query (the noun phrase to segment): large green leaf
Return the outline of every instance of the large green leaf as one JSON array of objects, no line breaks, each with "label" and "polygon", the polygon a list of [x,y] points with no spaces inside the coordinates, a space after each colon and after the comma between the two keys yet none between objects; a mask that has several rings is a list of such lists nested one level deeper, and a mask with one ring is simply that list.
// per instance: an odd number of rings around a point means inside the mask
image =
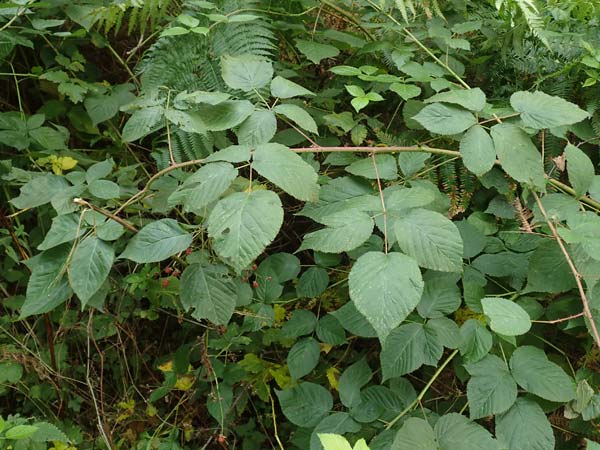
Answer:
[{"label": "large green leaf", "polygon": [[273,75],[273,68],[271,63],[257,56],[248,55],[232,56],[226,55],[221,58],[221,72],[223,79],[227,85],[233,89],[239,89],[245,92],[248,92],[265,86],[270,82]]},{"label": "large green leaf", "polygon": [[448,103],[457,104],[471,111],[480,111],[485,107],[486,101],[485,93],[479,88],[475,88],[471,89],[456,89],[439,93],[425,100],[425,103],[441,102]]},{"label": "large green leaf", "polygon": [[300,127],[314,134],[318,134],[318,131],[316,123],[310,114],[304,109],[296,105],[292,104],[280,104],[273,109],[275,113],[280,114],[284,116],[293,122]]},{"label": "large green leaf", "polygon": [[585,195],[588,190],[591,186],[594,180],[595,174],[594,165],[588,156],[580,149],[570,144],[568,144],[565,149],[567,164],[567,168],[570,182],[578,197]]},{"label": "large green leaf", "polygon": [[62,177],[52,174],[47,173],[43,175],[37,176],[20,188],[20,195],[10,200],[15,207],[20,209],[33,208],[49,203],[59,192],[69,187],[69,183]]},{"label": "large green leaf", "polygon": [[521,346],[516,349],[511,357],[510,362],[511,372],[514,378],[521,387],[527,391],[547,400],[559,402],[566,402],[575,398],[575,389],[573,380],[556,364],[548,360],[543,350],[537,348],[532,346]]},{"label": "large green leaf", "polygon": [[395,235],[398,243],[403,251],[417,260],[420,266],[435,270],[449,272],[462,272],[463,242],[457,227],[447,218],[436,212],[423,209],[413,209],[397,221],[394,227]]},{"label": "large green leaf", "polygon": [[114,250],[112,246],[91,234],[78,244],[75,249],[70,260],[68,272],[70,285],[85,307],[88,301],[100,288],[106,279],[112,267],[115,256]]},{"label": "large green leaf", "polygon": [[[380,355],[382,374],[383,380],[401,376],[414,371],[426,363],[426,359],[429,359],[426,355],[428,343],[428,337],[422,324],[410,323],[401,326],[390,332],[385,341]],[[435,351],[441,356],[443,348],[440,344]]]},{"label": "large green leaf", "polygon": [[506,172],[517,181],[531,185],[540,191],[545,191],[545,177],[540,154],[528,135],[520,128],[512,124],[503,123],[493,126],[491,130],[491,134],[499,161]]},{"label": "large green leaf", "polygon": [[456,413],[452,413],[442,416],[436,423],[434,429],[439,444],[440,450],[500,450],[500,446],[497,442],[486,429],[462,415]]},{"label": "large green leaf", "polygon": [[338,386],[339,393],[342,404],[349,408],[353,407],[361,402],[361,397],[360,392],[361,388],[371,380],[373,374],[365,358],[362,359],[346,368],[339,379]]},{"label": "large green leaf", "polygon": [[218,264],[205,264],[195,263],[188,266],[184,271],[181,277],[180,288],[180,297],[183,307],[188,311],[192,311],[192,316],[198,319],[207,319],[215,324],[226,325],[233,314],[236,304],[237,288],[226,267]]},{"label": "large green leaf", "polygon": [[433,429],[428,422],[422,419],[414,417],[410,417],[405,421],[395,437],[390,450],[440,450]]},{"label": "large green leaf", "polygon": [[549,95],[539,91],[533,92],[520,91],[513,94],[510,99],[511,106],[517,111],[521,113],[521,118],[525,124],[530,127],[539,129],[546,128],[550,128],[577,123],[589,117],[588,113],[582,110],[576,105],[565,100],[559,97]]},{"label": "large green leaf", "polygon": [[151,106],[135,111],[124,125],[122,132],[122,137],[125,142],[131,142],[139,139],[165,126],[162,120],[165,112],[164,108],[157,106]]},{"label": "large green leaf", "polygon": [[305,338],[293,345],[288,354],[287,359],[287,363],[290,374],[293,379],[299,379],[310,373],[318,364],[320,353],[320,348],[318,342],[312,338]]},{"label": "large green leaf", "polygon": [[159,262],[185,250],[192,243],[192,235],[183,230],[176,220],[172,219],[162,219],[157,221],[152,222],[141,229],[129,242],[127,246],[119,258],[125,258],[140,263]]},{"label": "large green leaf", "polygon": [[265,109],[260,109],[255,111],[247,118],[242,123],[237,130],[236,133],[239,143],[244,145],[255,146],[269,142],[275,134],[277,130],[277,121],[273,112]]},{"label": "large green leaf", "polygon": [[228,130],[240,124],[255,111],[253,104],[246,100],[229,100],[215,105],[202,105],[196,113],[197,116],[203,123],[208,131],[223,131]]},{"label": "large green leaf", "polygon": [[65,275],[66,271],[65,266],[72,246],[65,244],[43,252],[27,261],[28,266],[32,272],[27,285],[26,295],[25,300],[21,309],[20,319],[36,314],[42,314],[50,311],[68,299],[72,295],[72,290]]},{"label": "large green leaf", "polygon": [[329,58],[333,58],[339,54],[339,49],[333,46],[325,44],[322,44],[312,41],[297,39],[296,41],[296,45],[299,51],[306,56],[309,60],[315,64],[319,64],[322,59]]},{"label": "large green leaf", "polygon": [[576,287],[576,281],[570,270],[568,263],[558,244],[555,240],[546,240],[536,248],[529,260],[526,291],[529,292],[539,292],[558,293],[568,291]]},{"label": "large green leaf", "polygon": [[331,395],[325,387],[314,383],[304,382],[293,387],[282,391],[277,390],[275,391],[284,415],[289,421],[298,426],[308,428],[316,426],[329,412],[333,406],[333,400]]},{"label": "large green leaf", "polygon": [[490,328],[497,333],[509,336],[516,336],[524,334],[531,328],[531,321],[529,315],[521,306],[514,302],[503,298],[483,298],[481,302],[485,315],[490,318]]},{"label": "large green leaf", "polygon": [[479,361],[465,366],[471,377],[467,386],[467,395],[471,419],[477,419],[507,411],[513,404],[517,397],[517,385],[510,373],[507,366],[503,360],[494,355],[488,355]]},{"label": "large green leaf", "polygon": [[437,134],[446,135],[452,135],[461,133],[477,123],[475,116],[471,113],[461,108],[440,103],[435,103],[426,106],[422,109],[413,118],[429,131]]},{"label": "large green leaf", "polygon": [[466,362],[475,362],[481,360],[491,350],[493,338],[490,332],[479,322],[473,319],[468,319],[462,326],[460,330],[460,344],[459,346],[460,352]]},{"label": "large green leaf", "polygon": [[226,162],[215,162],[202,167],[184,181],[184,183],[174,192],[169,196],[168,201],[169,205],[183,204],[185,212],[192,212],[196,214],[200,214],[204,213],[207,205],[216,200],[226,191],[237,176],[238,172],[232,165]]},{"label": "large green leaf", "polygon": [[77,214],[63,214],[52,219],[52,223],[41,244],[36,247],[40,250],[47,250],[66,242],[70,242],[81,236],[85,230],[81,227],[79,222],[80,216]]},{"label": "large green leaf", "polygon": [[394,180],[398,178],[398,175],[396,159],[391,155],[387,154],[380,154],[375,156],[375,162],[377,166],[377,171],[372,158],[365,158],[358,160],[347,166],[345,170],[351,174],[364,177],[370,179],[377,179],[378,177],[383,180]]},{"label": "large green leaf", "polygon": [[461,292],[457,285],[459,275],[452,273],[442,273],[431,271],[427,271],[423,278],[425,286],[421,299],[417,306],[417,310],[422,317],[429,318],[437,318],[445,316],[457,310],[461,303]]},{"label": "large green leaf", "polygon": [[279,197],[273,191],[259,190],[248,193],[244,192],[232,194],[219,201],[215,206],[208,219],[208,234],[214,241],[214,249],[221,258],[234,267],[236,271],[240,272],[257,257],[276,236],[283,222],[283,211]]},{"label": "large green leaf", "polygon": [[311,249],[327,253],[338,253],[350,251],[358,247],[362,244],[371,236],[374,226],[373,221],[369,215],[361,211],[350,209],[326,216],[320,221],[328,227],[305,235],[300,250]]},{"label": "large green leaf", "polygon": [[[344,448],[328,447],[332,444],[335,445],[340,444],[339,440],[326,440],[319,439],[319,436],[340,436],[346,433],[356,433],[360,431],[361,427],[347,412],[335,412],[322,420],[313,430],[310,437],[310,445],[309,450],[345,450]],[[358,446],[360,441],[364,442],[364,438],[355,443],[354,450],[368,450],[368,448]]]},{"label": "large green leaf", "polygon": [[397,327],[417,305],[421,297],[424,285],[420,271],[416,262],[410,257],[397,252],[387,254],[380,252],[368,252],[359,257],[351,270],[349,277],[349,288],[350,296],[358,311],[362,313],[369,323],[373,326],[382,342],[386,339],[391,330]]},{"label": "large green leaf", "polygon": [[315,94],[302,86],[294,82],[284,78],[280,76],[276,76],[271,82],[271,94],[275,97],[283,98],[285,99],[294,97],[299,96],[314,96]]},{"label": "large green leaf", "polygon": [[496,436],[502,443],[506,445],[508,450],[555,450],[555,440],[553,431],[551,425],[542,409],[535,401],[525,398],[519,398],[509,410],[502,414],[496,417]]},{"label": "large green leaf", "polygon": [[253,163],[252,168],[264,177],[297,199],[304,201],[316,201],[318,198],[319,186],[317,182],[318,176],[313,167],[306,162],[298,155],[293,152],[287,147],[283,145],[274,143],[270,143],[257,146],[253,155]]},{"label": "large green leaf", "polygon": [[460,152],[462,156],[462,160],[466,168],[478,176],[485,174],[493,167],[496,159],[496,153],[492,139],[484,128],[476,124],[470,128],[461,139],[460,144]]}]

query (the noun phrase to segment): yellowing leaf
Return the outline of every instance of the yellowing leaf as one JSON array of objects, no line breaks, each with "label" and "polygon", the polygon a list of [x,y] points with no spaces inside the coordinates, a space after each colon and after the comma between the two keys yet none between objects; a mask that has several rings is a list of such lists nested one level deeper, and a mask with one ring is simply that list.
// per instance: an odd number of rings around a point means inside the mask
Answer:
[{"label": "yellowing leaf", "polygon": [[193,385],[195,381],[195,377],[193,375],[187,374],[186,375],[180,376],[177,380],[175,384],[174,388],[182,391],[186,391],[190,389]]},{"label": "yellowing leaf", "polygon": [[158,369],[163,372],[172,372],[173,370],[173,361],[168,361],[158,366]]},{"label": "yellowing leaf", "polygon": [[326,375],[330,385],[332,389],[338,390],[339,384],[339,380],[340,372],[337,368],[333,367],[331,367],[326,370]]},{"label": "yellowing leaf", "polygon": [[279,387],[279,388],[283,389],[291,385],[291,378],[288,371],[287,366],[281,366],[275,367],[269,369],[268,371],[275,381]]},{"label": "yellowing leaf", "polygon": [[334,347],[330,344],[326,343],[320,343],[320,351],[326,354],[328,354],[331,350]]}]

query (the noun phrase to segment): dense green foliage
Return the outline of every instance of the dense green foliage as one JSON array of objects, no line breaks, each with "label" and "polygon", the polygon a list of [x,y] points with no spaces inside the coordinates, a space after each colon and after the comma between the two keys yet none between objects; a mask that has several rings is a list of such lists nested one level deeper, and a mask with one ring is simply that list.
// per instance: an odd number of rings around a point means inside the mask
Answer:
[{"label": "dense green foliage", "polygon": [[16,449],[85,449],[521,450],[600,449],[600,174],[600,4],[596,1],[464,0],[10,0],[0,3],[0,184],[2,188],[0,258],[0,447]]}]

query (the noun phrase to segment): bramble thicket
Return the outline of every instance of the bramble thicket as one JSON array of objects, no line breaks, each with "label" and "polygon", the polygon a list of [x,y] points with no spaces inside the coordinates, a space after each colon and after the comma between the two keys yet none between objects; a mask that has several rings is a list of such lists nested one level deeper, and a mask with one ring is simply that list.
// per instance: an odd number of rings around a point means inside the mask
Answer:
[{"label": "bramble thicket", "polygon": [[600,1],[559,0],[6,0],[0,3],[0,308],[0,448],[19,450],[170,450],[227,449],[254,450],[509,450],[600,449],[600,35]]}]

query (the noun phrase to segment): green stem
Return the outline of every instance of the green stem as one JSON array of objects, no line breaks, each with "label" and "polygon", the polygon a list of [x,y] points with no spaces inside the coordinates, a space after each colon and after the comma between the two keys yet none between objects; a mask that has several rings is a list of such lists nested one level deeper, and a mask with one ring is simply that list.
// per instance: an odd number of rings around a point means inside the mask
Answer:
[{"label": "green stem", "polygon": [[437,370],[427,384],[419,394],[416,399],[391,421],[386,425],[385,429],[388,430],[396,423],[405,415],[409,412],[422,401],[424,397],[432,385],[446,367],[458,353],[458,349],[451,353]]}]

